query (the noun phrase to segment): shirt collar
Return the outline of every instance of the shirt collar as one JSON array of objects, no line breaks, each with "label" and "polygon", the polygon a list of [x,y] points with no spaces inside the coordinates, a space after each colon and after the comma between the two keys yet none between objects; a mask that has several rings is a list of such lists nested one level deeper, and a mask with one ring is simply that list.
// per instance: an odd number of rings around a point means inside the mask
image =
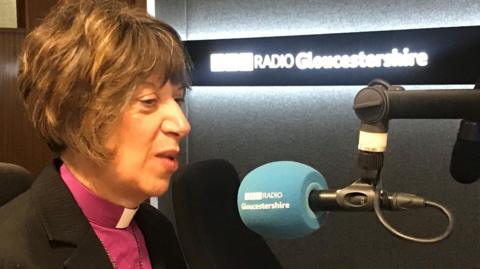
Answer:
[{"label": "shirt collar", "polygon": [[101,226],[112,228],[122,229],[128,227],[134,217],[138,207],[135,209],[130,209],[114,204],[99,197],[79,182],[64,163],[60,168],[60,173],[61,177],[68,188],[89,222],[91,222]]}]

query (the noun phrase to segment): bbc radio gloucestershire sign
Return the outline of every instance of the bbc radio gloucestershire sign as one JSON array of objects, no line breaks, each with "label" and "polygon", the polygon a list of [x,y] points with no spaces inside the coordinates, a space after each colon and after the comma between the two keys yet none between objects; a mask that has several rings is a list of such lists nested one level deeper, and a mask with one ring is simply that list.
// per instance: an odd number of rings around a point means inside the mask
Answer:
[{"label": "bbc radio gloucestershire sign", "polygon": [[456,27],[452,28],[424,29],[336,34],[219,40],[189,41],[185,43],[194,64],[192,75],[193,85],[232,86],[259,86],[270,85],[274,86],[299,85],[364,85],[374,78],[382,78],[396,84],[473,84],[480,75],[480,27]]},{"label": "bbc radio gloucestershire sign", "polygon": [[233,53],[214,53],[210,55],[210,72],[251,72],[255,70],[274,69],[290,69],[295,68],[300,70],[319,69],[348,69],[371,68],[388,68],[411,67],[419,66],[424,67],[428,65],[428,54],[425,52],[410,52],[409,48],[404,48],[401,53],[397,48],[393,48],[391,52],[374,54],[375,53],[366,54],[363,50],[356,54],[348,55],[314,55],[312,51],[304,51],[300,52],[295,55],[291,53],[279,54],[255,54],[251,52]]}]

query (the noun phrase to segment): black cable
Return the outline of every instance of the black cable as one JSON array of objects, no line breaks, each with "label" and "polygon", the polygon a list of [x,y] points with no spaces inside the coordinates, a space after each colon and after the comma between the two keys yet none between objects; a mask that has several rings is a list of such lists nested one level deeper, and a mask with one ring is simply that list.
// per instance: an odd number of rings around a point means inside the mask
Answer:
[{"label": "black cable", "polygon": [[429,206],[437,209],[443,212],[447,216],[449,223],[445,231],[440,235],[435,237],[429,238],[420,238],[412,236],[407,235],[400,232],[389,224],[384,217],[381,211],[380,206],[380,190],[381,189],[377,188],[376,195],[373,202],[374,210],[377,217],[380,223],[390,232],[396,236],[403,239],[419,243],[433,243],[441,241],[447,238],[451,233],[453,229],[454,223],[454,217],[448,209],[441,205],[437,203],[430,201],[424,201],[425,206]]}]

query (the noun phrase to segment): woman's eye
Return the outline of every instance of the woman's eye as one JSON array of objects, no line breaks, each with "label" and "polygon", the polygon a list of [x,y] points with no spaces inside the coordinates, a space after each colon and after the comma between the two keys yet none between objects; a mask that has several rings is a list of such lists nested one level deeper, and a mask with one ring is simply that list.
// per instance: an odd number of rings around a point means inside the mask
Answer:
[{"label": "woman's eye", "polygon": [[176,98],[174,99],[176,103],[177,102],[179,104],[184,104],[185,100],[182,96],[181,98]]},{"label": "woman's eye", "polygon": [[157,103],[157,99],[151,98],[153,99],[146,99],[140,100],[141,103],[147,107],[152,107],[156,106]]}]

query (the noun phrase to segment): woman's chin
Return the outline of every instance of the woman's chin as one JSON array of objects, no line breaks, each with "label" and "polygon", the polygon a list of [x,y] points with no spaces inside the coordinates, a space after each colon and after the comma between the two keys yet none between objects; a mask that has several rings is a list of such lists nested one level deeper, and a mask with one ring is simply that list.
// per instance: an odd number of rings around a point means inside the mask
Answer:
[{"label": "woman's chin", "polygon": [[169,186],[169,180],[162,180],[162,182],[156,182],[150,186],[146,186],[145,191],[145,192],[149,197],[160,196],[164,195],[168,190]]}]

